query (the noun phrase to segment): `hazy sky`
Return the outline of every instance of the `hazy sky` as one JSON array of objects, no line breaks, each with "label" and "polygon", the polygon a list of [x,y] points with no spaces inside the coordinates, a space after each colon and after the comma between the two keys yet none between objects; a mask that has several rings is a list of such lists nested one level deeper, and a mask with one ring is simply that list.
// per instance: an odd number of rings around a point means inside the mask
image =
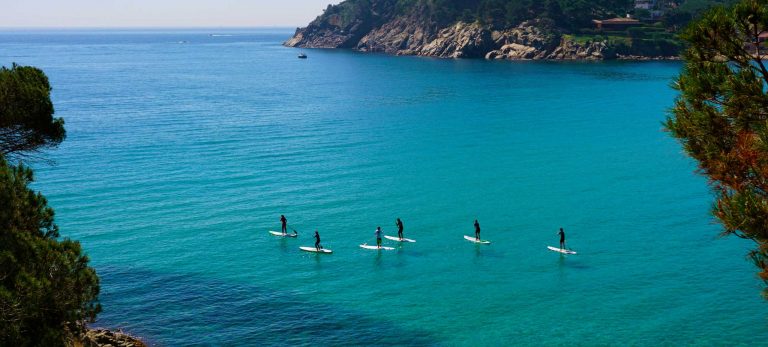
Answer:
[{"label": "hazy sky", "polygon": [[304,26],[318,15],[330,3],[339,3],[340,0],[155,0],[0,0],[0,27],[202,27],[207,27]]}]

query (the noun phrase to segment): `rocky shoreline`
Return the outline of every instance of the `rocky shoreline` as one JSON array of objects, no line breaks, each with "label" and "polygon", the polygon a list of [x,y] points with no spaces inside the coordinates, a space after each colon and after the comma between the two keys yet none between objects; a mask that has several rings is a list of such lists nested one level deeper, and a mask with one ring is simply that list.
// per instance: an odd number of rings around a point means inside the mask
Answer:
[{"label": "rocky shoreline", "polygon": [[332,12],[333,7],[329,7],[324,14],[318,17],[306,27],[297,29],[293,37],[284,42],[284,46],[306,48],[341,48],[367,52],[381,52],[394,55],[409,55],[445,58],[482,58],[490,60],[607,60],[611,59],[634,60],[668,60],[677,58],[625,51],[607,41],[595,41],[577,42],[547,19],[538,19],[526,21],[514,27],[500,28],[491,24],[468,23],[460,21],[442,26],[430,20],[428,16],[416,10],[407,14],[399,14],[387,5],[386,1],[373,1],[370,13],[363,13],[351,19]]},{"label": "rocky shoreline", "polygon": [[125,333],[119,330],[114,331],[98,328],[88,329],[78,342],[73,345],[77,347],[148,347],[145,343],[138,338]]}]

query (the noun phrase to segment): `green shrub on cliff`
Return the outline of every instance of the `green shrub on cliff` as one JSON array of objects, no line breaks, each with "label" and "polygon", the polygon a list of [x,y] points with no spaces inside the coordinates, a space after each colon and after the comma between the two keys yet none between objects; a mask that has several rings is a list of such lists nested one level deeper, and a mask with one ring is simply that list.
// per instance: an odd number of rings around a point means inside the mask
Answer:
[{"label": "green shrub on cliff", "polygon": [[737,2],[737,0],[678,0],[674,2],[676,6],[665,13],[662,19],[665,25],[670,28],[677,29],[685,27],[687,24],[695,18],[698,18],[701,14],[709,9],[719,6],[731,6]]},{"label": "green shrub on cliff", "polygon": [[[33,180],[32,170],[22,164],[12,165],[0,153],[0,346],[55,346],[64,345],[68,339],[82,331],[84,321],[94,319],[100,308],[98,301],[99,281],[94,269],[88,267],[88,259],[82,252],[78,242],[65,239],[59,241],[59,230],[54,221],[54,212],[48,205],[44,196],[30,189],[29,185]],[[48,138],[46,134],[35,133],[45,131],[53,124],[55,133],[63,135],[63,128],[55,129],[64,122],[50,118],[52,108],[48,94],[50,88],[44,73],[33,67],[15,67],[0,70],[0,114],[3,126],[0,130],[0,143],[18,143],[22,145],[7,153],[24,155],[25,151],[34,151],[51,143],[37,140]],[[23,134],[21,138],[11,137],[15,134]]]},{"label": "green shrub on cliff", "polygon": [[[593,27],[592,20],[601,18],[620,17],[633,12],[636,16],[641,12],[647,13],[640,18],[651,17],[648,10],[634,9],[634,0],[346,0],[337,5],[330,5],[324,15],[335,15],[342,20],[333,25],[344,27],[355,20],[363,20],[372,13],[386,17],[401,15],[416,14],[420,17],[441,26],[449,25],[457,21],[491,24],[498,27],[515,26],[526,20],[548,18],[558,26],[573,32],[577,30]],[[663,22],[667,28],[680,28],[707,9],[720,5],[730,5],[736,0],[677,0],[666,3],[670,6],[664,6]]]},{"label": "green shrub on cliff", "polygon": [[425,8],[430,10],[432,15],[442,22],[451,22],[460,20],[467,22],[474,21],[501,26],[514,26],[526,20],[540,18],[548,18],[564,28],[576,28],[591,25],[591,21],[595,16],[612,15],[618,13],[623,13],[631,6],[632,0],[597,0],[593,1],[581,0],[399,0],[396,5],[401,13],[418,8]]}]

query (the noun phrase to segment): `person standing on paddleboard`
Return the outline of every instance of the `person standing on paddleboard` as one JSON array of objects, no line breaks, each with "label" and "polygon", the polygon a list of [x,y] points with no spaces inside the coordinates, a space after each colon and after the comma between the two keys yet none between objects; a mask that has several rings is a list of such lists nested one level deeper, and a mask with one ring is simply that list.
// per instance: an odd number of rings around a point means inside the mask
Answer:
[{"label": "person standing on paddleboard", "polygon": [[317,251],[319,251],[323,248],[322,247],[320,244],[320,237],[318,232],[316,229],[314,237],[315,237],[316,242],[315,243],[315,247]]},{"label": "person standing on paddleboard", "polygon": [[280,222],[281,220],[282,230],[281,228],[283,235],[285,235],[287,234],[287,220],[285,216],[283,215],[281,215]]},{"label": "person standing on paddleboard", "polygon": [[480,226],[478,220],[475,220],[474,222],[475,232],[475,236],[477,241],[480,241]]},{"label": "person standing on paddleboard", "polygon": [[377,226],[377,228],[375,232],[375,234],[377,242],[377,247],[380,248],[381,248],[382,241],[381,236],[381,230],[380,226]]},{"label": "person standing on paddleboard", "polygon": [[560,237],[560,247],[561,249],[565,249],[565,234],[563,228],[561,227],[558,233],[558,234]]},{"label": "person standing on paddleboard", "polygon": [[396,225],[398,229],[398,236],[401,241],[403,240],[403,224],[399,217],[398,219],[397,217]]}]

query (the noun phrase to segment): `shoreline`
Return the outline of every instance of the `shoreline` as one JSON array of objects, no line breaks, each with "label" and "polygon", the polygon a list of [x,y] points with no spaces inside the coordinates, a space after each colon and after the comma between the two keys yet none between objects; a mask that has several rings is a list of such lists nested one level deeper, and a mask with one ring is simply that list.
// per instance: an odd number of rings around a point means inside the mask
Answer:
[{"label": "shoreline", "polygon": [[681,61],[683,57],[677,56],[663,56],[655,57],[649,56],[627,55],[619,55],[613,60],[632,61]]},{"label": "shoreline", "polygon": [[108,346],[119,347],[149,347],[146,343],[138,337],[124,332],[120,329],[115,330],[97,327],[87,328],[86,333],[79,337],[74,345],[76,347],[104,347]]},{"label": "shoreline", "polygon": [[351,48],[312,47],[296,47],[283,45],[286,47],[299,50],[303,49],[318,50],[340,50],[364,54],[381,55],[395,57],[413,57],[428,58],[450,60],[472,60],[495,61],[506,61],[510,62],[521,61],[543,61],[552,62],[585,61],[599,62],[603,61],[607,62],[612,61],[634,61],[638,62],[649,61],[682,61],[682,56],[652,56],[630,55],[621,55],[617,54],[614,58],[604,59],[606,58],[597,59],[581,58],[559,59],[532,59],[528,58],[508,59],[469,58],[465,58],[412,54],[404,54],[400,52],[391,53],[387,52],[368,51]]}]

